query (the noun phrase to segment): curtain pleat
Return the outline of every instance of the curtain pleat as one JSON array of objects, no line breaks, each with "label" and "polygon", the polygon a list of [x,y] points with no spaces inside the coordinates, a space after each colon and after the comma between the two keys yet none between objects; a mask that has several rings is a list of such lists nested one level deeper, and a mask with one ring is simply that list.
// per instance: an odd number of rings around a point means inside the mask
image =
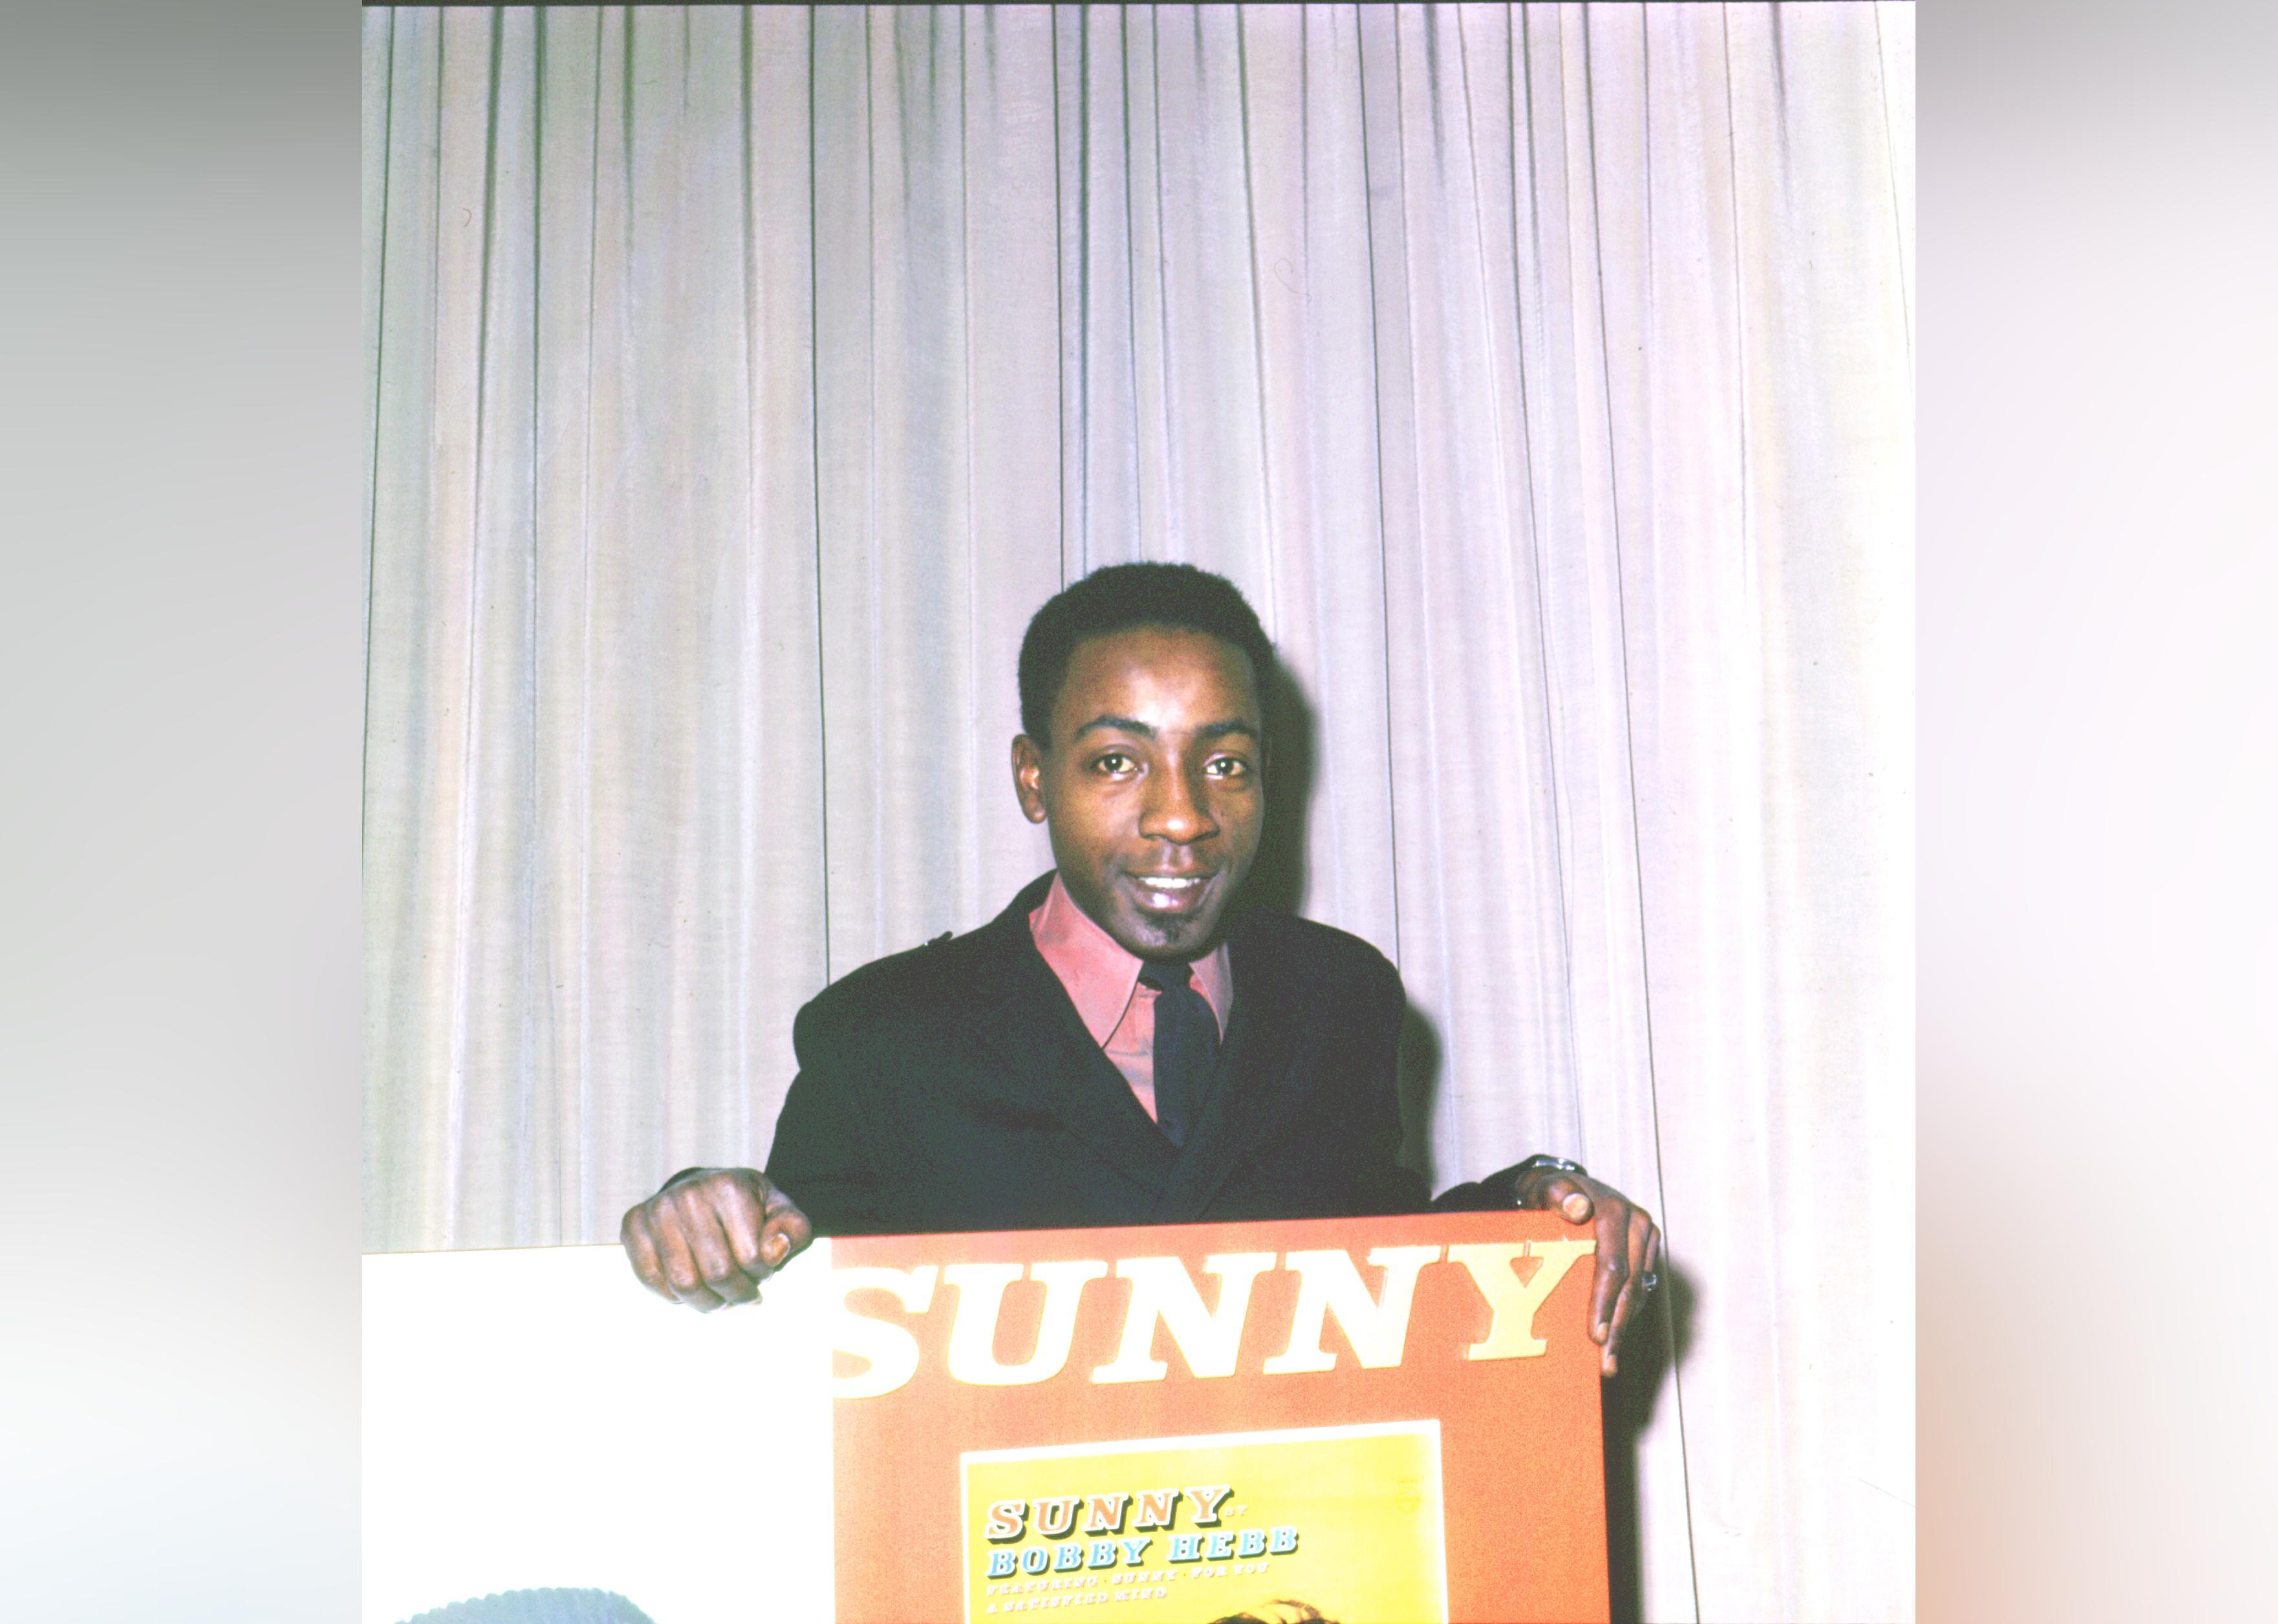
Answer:
[{"label": "curtain pleat", "polygon": [[368,605],[366,1214],[375,1250],[610,1240],[623,1208],[680,1165],[761,1161],[791,1070],[791,1016],[826,981],[881,955],[982,922],[1051,858],[1010,797],[1015,651],[1029,613],[1068,579],[1128,559],[1187,559],[1231,576],[1257,606],[1288,667],[1264,891],[1372,941],[1399,963],[1415,1009],[1403,1057],[1410,1157],[1441,1186],[1542,1149],[1577,1156],[1663,1217],[1670,1282],[1608,1403],[1619,1609],[1650,1619],[1902,1618],[1912,1610],[1911,1208],[1912,7],[1843,4],[366,9],[363,20]]}]

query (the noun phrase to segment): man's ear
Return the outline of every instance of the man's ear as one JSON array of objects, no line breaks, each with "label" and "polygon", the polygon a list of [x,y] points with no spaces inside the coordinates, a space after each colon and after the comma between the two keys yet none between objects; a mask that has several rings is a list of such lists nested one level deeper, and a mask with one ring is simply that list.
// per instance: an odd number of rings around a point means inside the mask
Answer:
[{"label": "man's ear", "polygon": [[1043,762],[1042,751],[1028,736],[1022,734],[1015,736],[1012,745],[1012,759],[1015,791],[1022,812],[1031,823],[1043,823],[1047,818],[1041,784]]}]

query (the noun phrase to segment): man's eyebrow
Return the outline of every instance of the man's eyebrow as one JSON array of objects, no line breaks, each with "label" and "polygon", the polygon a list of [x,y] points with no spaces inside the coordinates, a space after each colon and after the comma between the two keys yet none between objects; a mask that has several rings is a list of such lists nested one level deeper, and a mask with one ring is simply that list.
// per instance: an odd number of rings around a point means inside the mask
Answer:
[{"label": "man's eyebrow", "polygon": [[1135,719],[1103,713],[1077,727],[1070,740],[1079,740],[1087,734],[1096,730],[1117,730],[1129,732],[1151,740],[1156,735],[1152,726]]},{"label": "man's eyebrow", "polygon": [[[1137,719],[1102,713],[1077,728],[1071,736],[1071,743],[1095,730],[1114,730],[1128,732],[1150,740],[1156,737],[1156,730],[1149,724]],[[1206,723],[1194,731],[1197,740],[1212,740],[1238,734],[1255,741],[1259,737],[1258,730],[1249,721],[1237,718]]]}]

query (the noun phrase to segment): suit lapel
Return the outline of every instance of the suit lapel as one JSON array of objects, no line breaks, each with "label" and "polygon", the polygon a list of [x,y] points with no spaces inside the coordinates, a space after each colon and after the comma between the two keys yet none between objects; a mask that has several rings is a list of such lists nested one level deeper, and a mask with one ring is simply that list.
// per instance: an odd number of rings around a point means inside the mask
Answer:
[{"label": "suit lapel", "polygon": [[1002,1064],[1010,1089],[1032,1106],[1049,1112],[1088,1147],[1143,1186],[1159,1186],[1180,1157],[1133,1096],[1127,1083],[1091,1038],[1064,987],[1035,946],[1026,916],[1041,902],[1050,874],[1022,891],[1009,908],[972,939],[978,959],[974,1032]]},{"label": "suit lapel", "polygon": [[1296,1069],[1302,1035],[1296,1024],[1296,1004],[1280,973],[1283,967],[1244,921],[1238,921],[1228,944],[1235,984],[1235,1013],[1221,1056],[1219,1072],[1196,1131],[1179,1155],[1150,1215],[1154,1222],[1178,1223],[1197,1221],[1226,1181],[1242,1166],[1278,1120],[1280,1105],[1298,1090]]}]

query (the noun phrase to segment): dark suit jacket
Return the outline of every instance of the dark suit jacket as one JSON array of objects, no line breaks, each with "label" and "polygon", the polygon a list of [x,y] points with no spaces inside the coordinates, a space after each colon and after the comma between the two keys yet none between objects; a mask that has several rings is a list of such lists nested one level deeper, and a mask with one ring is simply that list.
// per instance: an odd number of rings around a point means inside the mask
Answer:
[{"label": "dark suit jacket", "polygon": [[976,931],[875,962],[835,982],[800,1010],[793,1030],[799,1070],[779,1117],[767,1171],[825,1234],[906,1233],[1326,1216],[1510,1203],[1486,1186],[1464,1186],[1433,1204],[1420,1177],[1394,1162],[1401,1141],[1395,1059],[1406,1002],[1397,972],[1375,949],[1348,933],[1260,908],[1237,919],[1227,935],[1235,1000],[1217,1079],[1184,1148],[1171,1146],[1093,1039],[1032,938],[1027,916],[1045,896],[1050,873],[1028,886],[994,921]]}]

